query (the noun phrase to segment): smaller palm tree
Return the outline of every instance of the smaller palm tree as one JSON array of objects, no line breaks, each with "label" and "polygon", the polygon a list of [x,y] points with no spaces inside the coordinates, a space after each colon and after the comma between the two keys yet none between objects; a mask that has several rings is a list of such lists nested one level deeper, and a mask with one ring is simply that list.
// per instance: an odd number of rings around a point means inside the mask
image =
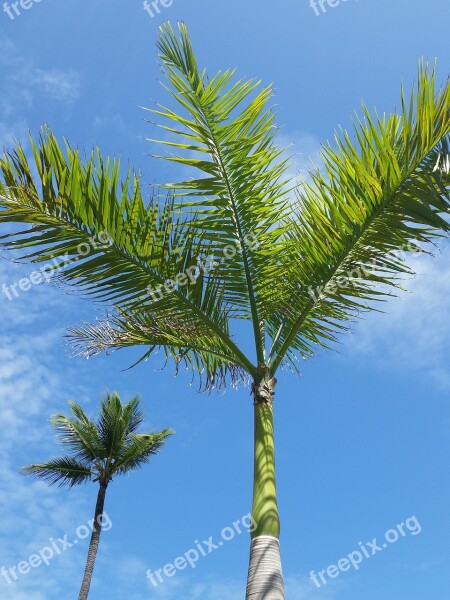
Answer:
[{"label": "smaller palm tree", "polygon": [[167,438],[172,435],[173,431],[166,429],[158,433],[136,433],[144,418],[140,405],[140,400],[137,396],[124,406],[117,393],[108,394],[101,401],[100,414],[96,422],[89,419],[81,407],[73,402],[68,402],[73,416],[55,415],[49,421],[56,430],[60,443],[68,449],[68,455],[53,459],[46,463],[27,466],[21,470],[23,474],[36,476],[52,485],[57,484],[70,487],[91,481],[99,483],[95,515],[84,576],[78,600],[87,600],[99,545],[106,492],[109,484],[115,475],[121,475],[133,470],[137,470],[162,448]]}]

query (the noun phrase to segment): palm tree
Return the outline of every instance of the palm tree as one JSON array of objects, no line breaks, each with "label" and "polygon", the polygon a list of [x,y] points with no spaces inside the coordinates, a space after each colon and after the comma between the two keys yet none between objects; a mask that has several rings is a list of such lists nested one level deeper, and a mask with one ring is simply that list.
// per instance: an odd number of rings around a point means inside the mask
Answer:
[{"label": "palm tree", "polygon": [[91,481],[98,483],[99,487],[86,566],[78,600],[87,600],[91,582],[102,529],[105,498],[108,486],[115,476],[119,476],[140,468],[159,452],[172,432],[166,429],[158,433],[136,433],[144,419],[139,398],[135,397],[128,404],[122,404],[118,393],[108,394],[101,402],[100,414],[96,422],[90,420],[80,406],[73,402],[68,402],[73,416],[68,417],[61,414],[54,415],[50,421],[57,433],[61,444],[67,448],[69,454],[41,464],[35,464],[22,468],[22,474],[32,475],[47,482],[51,485],[57,484],[71,487]]},{"label": "palm tree", "polygon": [[[276,144],[275,113],[268,107],[273,90],[253,80],[236,79],[234,70],[221,72],[210,78],[199,68],[184,24],[179,24],[179,34],[168,24],[161,26],[158,47],[172,106],[153,109],[165,135],[158,144],[174,152],[160,157],[193,169],[192,179],[165,185],[167,198],[155,193],[148,202],[143,199],[139,177],[130,171],[119,187],[120,165],[95,151],[85,160],[67,142],[62,149],[50,131],[44,128],[38,143],[31,141],[35,164],[31,166],[20,144],[0,161],[4,182],[0,190],[0,223],[8,226],[1,241],[6,249],[21,250],[24,258],[41,264],[50,261],[55,277],[110,305],[106,320],[70,329],[69,337],[85,355],[142,345],[144,360],[159,348],[178,365],[184,362],[200,375],[200,386],[208,390],[242,382],[251,383],[254,403],[254,485],[253,516],[258,525],[252,535],[247,600],[279,600],[284,598],[279,542],[280,525],[276,495],[273,406],[277,372],[283,364],[298,372],[298,359],[310,357],[318,348],[331,346],[339,334],[349,328],[352,320],[396,292],[403,276],[412,273],[405,259],[409,251],[417,252],[449,232],[450,183],[447,140],[450,132],[450,83],[437,87],[434,69],[421,62],[417,83],[408,100],[402,89],[400,110],[390,115],[371,115],[365,106],[352,135],[344,131],[322,149],[323,167],[311,169],[309,178],[298,186],[288,178],[289,162]],[[237,333],[248,322],[254,349],[249,353]],[[11,224],[31,226],[11,233]]]}]

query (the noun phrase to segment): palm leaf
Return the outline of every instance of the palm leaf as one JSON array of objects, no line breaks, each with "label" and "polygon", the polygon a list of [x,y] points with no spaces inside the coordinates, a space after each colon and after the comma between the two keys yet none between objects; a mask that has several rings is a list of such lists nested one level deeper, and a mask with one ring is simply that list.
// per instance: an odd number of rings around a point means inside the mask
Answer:
[{"label": "palm leaf", "polygon": [[43,464],[34,464],[21,469],[22,474],[27,475],[31,475],[43,480],[51,485],[58,484],[60,487],[66,485],[70,487],[91,481],[91,470],[87,464],[72,457],[60,457]]},{"label": "palm leaf", "polygon": [[113,473],[124,474],[130,471],[138,469],[144,464],[148,463],[152,456],[155,456],[161,449],[166,441],[174,432],[168,429],[158,433],[136,434],[130,435],[125,446],[115,462]]},{"label": "palm leaf", "polygon": [[[176,134],[175,141],[159,140],[164,145],[175,148],[177,155],[159,157],[192,167],[201,172],[203,177],[166,185],[167,189],[178,190],[192,198],[190,203],[183,202],[183,207],[189,206],[195,213],[195,226],[216,250],[228,245],[237,249],[234,257],[222,262],[213,276],[224,283],[224,299],[233,309],[235,316],[252,320],[258,361],[264,363],[264,336],[266,268],[268,256],[276,254],[276,243],[281,233],[279,217],[286,205],[286,187],[283,179],[287,166],[273,140],[276,131],[274,123],[275,115],[267,106],[272,94],[271,87],[261,88],[258,81],[235,80],[233,71],[220,72],[211,79],[198,67],[185,25],[179,24],[179,39],[170,24],[161,26],[158,46],[164,72],[169,84],[167,89],[181,108],[181,114],[163,106],[153,112],[169,121],[171,126],[161,125],[163,129]],[[187,141],[183,144],[179,142],[180,137]]]},{"label": "palm leaf", "polygon": [[50,421],[57,433],[59,443],[67,448],[78,459],[88,462],[93,462],[104,457],[105,451],[95,425],[86,416],[79,405],[71,402],[69,404],[75,416],[71,418],[61,414],[53,415]]},{"label": "palm leaf", "polygon": [[156,349],[162,349],[167,359],[172,358],[178,367],[181,363],[190,368],[200,377],[200,388],[210,390],[214,388],[219,389],[229,380],[233,386],[246,379],[247,370],[236,364],[226,345],[218,338],[212,339],[207,330],[197,322],[184,319],[182,328],[179,321],[171,316],[162,314],[137,313],[129,315],[122,313],[118,315],[112,315],[107,319],[94,325],[88,324],[69,328],[69,338],[75,349],[75,353],[88,357],[101,353],[125,348],[140,347],[148,348],[138,362],[144,361]]},{"label": "palm leaf", "polygon": [[124,444],[128,434],[128,425],[131,414],[131,409],[130,405],[123,406],[117,393],[107,394],[101,404],[100,415],[96,427],[98,434],[105,452],[105,458],[110,462]]},{"label": "palm leaf", "polygon": [[386,299],[399,286],[402,276],[412,273],[405,259],[408,253],[423,250],[425,245],[449,232],[448,212],[450,205],[447,153],[447,137],[450,132],[450,86],[448,82],[442,89],[436,91],[434,71],[423,64],[420,68],[416,94],[408,104],[402,92],[402,112],[387,117],[371,116],[366,108],[363,117],[356,122],[354,141],[346,132],[336,138],[336,148],[329,145],[322,150],[324,169],[312,171],[310,183],[306,183],[298,190],[298,201],[292,208],[293,217],[289,219],[284,251],[280,285],[273,290],[274,301],[280,304],[269,328],[273,343],[270,359],[272,371],[276,370],[285,356],[295,366],[295,354],[310,355],[316,347],[327,346],[336,339],[336,334],[349,326],[349,320],[373,307],[373,301]]},{"label": "palm leaf", "polygon": [[[82,289],[85,294],[128,312],[145,312],[149,315],[168,314],[181,330],[194,323],[196,329],[202,329],[210,347],[226,347],[231,363],[252,371],[252,364],[233,342],[227,327],[226,308],[220,286],[213,277],[203,276],[198,264],[203,264],[208,258],[203,237],[181,221],[182,217],[170,196],[163,203],[154,197],[146,207],[141,194],[138,178],[129,173],[120,193],[119,188],[120,165],[117,161],[103,160],[96,151],[83,164],[78,152],[67,144],[64,152],[50,131],[44,129],[38,146],[32,141],[36,169],[40,178],[39,184],[33,180],[32,169],[21,147],[17,147],[0,161],[4,184],[0,184],[0,223],[31,224],[31,228],[7,233],[0,238],[3,248],[25,252],[23,259],[41,263],[55,261],[54,269],[61,279]],[[215,359],[204,352],[201,359],[210,376],[214,377]],[[184,274],[184,282],[177,278]],[[166,285],[174,280],[176,285]]]},{"label": "palm leaf", "polygon": [[127,428],[129,433],[135,433],[139,426],[143,423],[145,418],[143,411],[141,407],[141,399],[139,395],[137,395],[128,403],[130,406],[130,413]]}]

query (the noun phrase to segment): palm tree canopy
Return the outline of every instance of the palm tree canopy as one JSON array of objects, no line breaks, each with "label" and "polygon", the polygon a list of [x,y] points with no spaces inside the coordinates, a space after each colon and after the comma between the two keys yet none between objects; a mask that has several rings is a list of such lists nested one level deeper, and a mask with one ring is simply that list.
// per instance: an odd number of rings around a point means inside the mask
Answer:
[{"label": "palm tree canopy", "polygon": [[123,474],[129,471],[138,469],[160,451],[166,440],[174,433],[169,428],[157,433],[137,433],[144,419],[138,396],[126,404],[122,404],[118,393],[108,394],[101,402],[100,415],[96,421],[91,421],[81,407],[73,401],[69,403],[72,415],[68,417],[61,414],[54,415],[49,421],[56,431],[59,443],[69,452],[66,456],[56,458],[42,464],[35,464],[22,468],[22,474],[33,475],[51,484],[67,485],[70,487],[93,480],[107,485],[116,474]]},{"label": "palm tree canopy", "polygon": [[[269,104],[273,92],[258,81],[237,79],[234,71],[219,72],[211,78],[199,68],[184,23],[177,34],[169,23],[161,26],[158,47],[172,107],[160,106],[153,111],[160,119],[165,139],[155,141],[174,152],[159,157],[192,168],[194,178],[165,185],[167,199],[156,196],[145,203],[138,178],[131,170],[120,187],[120,163],[103,158],[97,149],[85,162],[67,142],[63,149],[46,128],[37,144],[32,139],[33,167],[19,145],[0,160],[4,183],[0,185],[0,223],[18,223],[32,226],[2,235],[2,247],[22,251],[24,259],[42,263],[57,259],[60,278],[113,307],[111,315],[102,323],[72,328],[71,337],[88,354],[136,345],[145,346],[144,358],[160,347],[179,364],[183,360],[204,375],[207,388],[269,371],[273,376],[283,362],[296,367],[297,358],[310,356],[317,347],[329,346],[354,317],[395,292],[401,277],[410,272],[404,257],[449,232],[448,212],[450,184],[448,142],[450,131],[450,83],[437,87],[435,69],[421,62],[416,85],[408,100],[402,89],[400,109],[390,115],[371,114],[366,107],[356,120],[354,133],[341,132],[322,150],[323,168],[312,168],[308,179],[294,190],[287,172],[289,165],[275,143],[275,115]],[[251,322],[255,355],[249,356],[239,347],[233,327],[245,320]],[[108,243],[91,243],[106,235]]]}]

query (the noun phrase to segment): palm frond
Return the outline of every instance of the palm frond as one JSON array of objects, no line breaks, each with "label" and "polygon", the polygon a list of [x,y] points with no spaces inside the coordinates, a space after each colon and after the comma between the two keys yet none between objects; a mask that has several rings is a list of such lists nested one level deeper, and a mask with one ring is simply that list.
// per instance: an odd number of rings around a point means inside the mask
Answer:
[{"label": "palm frond", "polygon": [[141,399],[139,395],[136,395],[128,404],[130,407],[128,424],[127,426],[129,433],[135,433],[139,426],[143,423],[145,419],[143,411],[141,407]]},{"label": "palm frond", "polygon": [[67,448],[73,454],[75,458],[91,463],[103,458],[105,454],[105,450],[94,423],[88,419],[81,407],[74,402],[70,402],[69,405],[75,417],[68,417],[62,414],[56,414],[51,417],[50,422],[56,431],[58,436],[59,443]]},{"label": "palm frond", "polygon": [[363,119],[357,119],[354,140],[345,132],[336,138],[336,148],[329,145],[323,149],[324,170],[311,172],[312,183],[306,183],[298,190],[298,202],[293,207],[286,237],[279,285],[273,289],[274,301],[279,303],[279,308],[268,328],[273,341],[270,361],[272,370],[276,370],[285,357],[294,365],[296,352],[308,357],[318,347],[327,346],[336,339],[337,333],[348,328],[350,320],[365,310],[373,308],[373,301],[386,299],[399,286],[402,276],[411,272],[405,259],[409,252],[421,251],[428,244],[449,232],[450,180],[447,171],[447,139],[450,132],[450,83],[436,91],[434,70],[423,64],[419,71],[416,95],[407,103],[402,91],[402,112],[388,116],[372,116],[365,107]]},{"label": "palm frond", "polygon": [[220,72],[209,80],[205,71],[199,70],[185,25],[179,23],[179,39],[169,22],[161,27],[158,45],[164,73],[169,84],[166,88],[181,108],[180,113],[162,106],[153,112],[169,121],[171,125],[160,125],[171,134],[176,134],[174,141],[159,140],[163,145],[176,148],[176,156],[159,156],[168,160],[192,167],[202,173],[201,177],[164,186],[191,197],[190,204],[183,200],[182,207],[189,206],[195,213],[195,226],[210,243],[217,256],[226,244],[237,249],[232,258],[220,261],[214,277],[224,282],[225,301],[232,305],[235,316],[252,320],[258,361],[264,363],[264,333],[266,277],[267,261],[273,261],[282,222],[279,218],[286,206],[286,188],[284,178],[288,163],[281,158],[282,151],[274,145],[275,115],[267,106],[272,94],[271,86],[262,89],[258,81],[236,80],[234,71]]},{"label": "palm frond", "polygon": [[[91,297],[125,306],[135,303],[152,303],[147,288],[158,288],[185,268],[186,257],[195,257],[201,247],[198,238],[194,240],[192,232],[176,226],[181,214],[174,207],[172,197],[161,200],[154,196],[146,207],[141,193],[139,179],[129,171],[119,191],[120,162],[103,159],[98,148],[84,162],[80,159],[79,151],[67,145],[63,149],[49,130],[43,129],[38,146],[31,138],[35,162],[32,168],[19,144],[0,161],[4,182],[0,187],[0,223],[14,223],[32,225],[23,231],[9,232],[1,237],[3,248],[25,252],[22,259],[40,263],[54,261],[51,271],[62,275],[65,281],[74,283]],[[39,173],[40,181],[35,183],[32,174],[33,168]]]},{"label": "palm frond", "polygon": [[128,315],[124,313],[119,315],[111,315],[107,320],[101,321],[94,325],[88,324],[69,328],[69,338],[77,353],[88,357],[104,352],[139,346],[146,348],[140,361],[147,359],[155,349],[160,349],[164,352],[166,359],[173,358],[177,367],[183,363],[199,376],[200,388],[205,390],[220,389],[228,382],[234,385],[246,380],[247,370],[236,364],[234,357],[229,353],[228,348],[218,337],[214,339],[204,327],[199,326],[198,322],[192,321],[184,317],[182,321],[163,314],[136,314]]},{"label": "palm frond", "polygon": [[58,484],[60,487],[66,485],[70,488],[90,481],[92,474],[89,465],[72,457],[67,456],[53,459],[46,463],[29,465],[21,469],[22,474],[34,476],[44,481],[50,485]]},{"label": "palm frond", "polygon": [[49,130],[43,130],[39,144],[32,142],[35,164],[40,180],[35,182],[32,175],[33,171],[20,145],[0,160],[4,183],[0,183],[0,223],[30,224],[32,228],[8,233],[0,237],[2,248],[24,252],[23,259],[41,263],[53,262],[51,269],[64,281],[81,289],[87,295],[117,307],[122,311],[169,315],[182,329],[186,320],[203,330],[213,344],[217,338],[237,366],[248,371],[253,370],[252,362],[239,350],[226,329],[221,328],[216,318],[220,314],[220,323],[227,323],[223,286],[212,277],[205,276],[205,269],[198,267],[208,261],[207,248],[200,232],[184,222],[180,209],[175,207],[173,196],[161,201],[155,196],[146,207],[142,197],[138,178],[129,172],[119,192],[120,165],[118,161],[103,160],[97,150],[83,164],[78,151],[67,144],[63,151]]},{"label": "palm frond", "polygon": [[107,393],[101,403],[100,414],[96,425],[96,429],[103,446],[107,460],[111,463],[120,452],[132,431],[142,422],[143,416],[139,404],[139,398],[135,397],[133,400],[126,404],[122,404],[121,400],[118,394],[115,392],[111,394]]},{"label": "palm frond", "polygon": [[433,171],[439,174],[444,178],[450,175],[450,139],[446,138],[442,140],[442,141],[438,150],[438,156]]},{"label": "palm frond", "polygon": [[130,471],[138,469],[144,464],[148,463],[152,456],[155,456],[162,448],[168,438],[174,434],[173,430],[166,429],[161,432],[155,433],[131,434],[128,439],[127,444],[115,461],[114,466],[113,473],[124,474]]}]

